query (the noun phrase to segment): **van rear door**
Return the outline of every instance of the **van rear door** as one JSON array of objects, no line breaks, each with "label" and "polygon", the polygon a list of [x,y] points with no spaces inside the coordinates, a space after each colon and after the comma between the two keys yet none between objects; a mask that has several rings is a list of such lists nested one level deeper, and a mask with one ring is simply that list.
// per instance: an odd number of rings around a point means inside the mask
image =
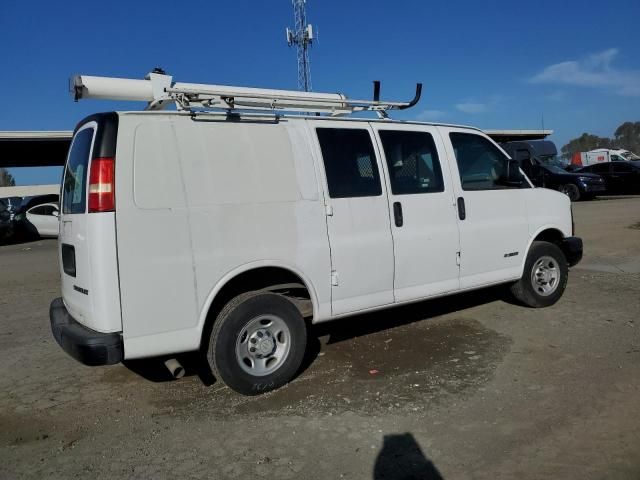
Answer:
[{"label": "van rear door", "polygon": [[115,227],[115,183],[113,173],[115,166],[115,139],[117,131],[117,115],[113,113],[93,116],[82,122],[76,130],[68,156],[62,181],[60,211],[59,258],[62,271],[61,278],[63,300],[71,316],[80,323],[93,330],[100,332],[117,332],[122,330],[117,263]]}]

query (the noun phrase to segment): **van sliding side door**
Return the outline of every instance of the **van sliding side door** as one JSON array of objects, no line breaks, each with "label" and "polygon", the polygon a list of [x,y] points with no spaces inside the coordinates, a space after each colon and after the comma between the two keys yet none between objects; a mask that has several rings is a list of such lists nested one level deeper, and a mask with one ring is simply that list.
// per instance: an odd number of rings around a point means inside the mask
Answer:
[{"label": "van sliding side door", "polygon": [[441,139],[435,127],[421,125],[373,124],[379,144],[379,150],[386,168],[386,177],[392,216],[391,228],[393,236],[395,264],[394,292],[397,303],[459,290],[459,268],[458,264],[459,236],[451,177]]},{"label": "van sliding side door", "polygon": [[382,168],[374,147],[373,131],[368,123],[329,121],[309,122],[324,169],[319,169],[324,173],[323,184],[326,208],[328,234],[331,253],[331,280],[332,314],[338,315],[392,303],[394,302],[393,287],[394,265],[392,237],[390,227],[390,216],[386,188],[381,177]]}]

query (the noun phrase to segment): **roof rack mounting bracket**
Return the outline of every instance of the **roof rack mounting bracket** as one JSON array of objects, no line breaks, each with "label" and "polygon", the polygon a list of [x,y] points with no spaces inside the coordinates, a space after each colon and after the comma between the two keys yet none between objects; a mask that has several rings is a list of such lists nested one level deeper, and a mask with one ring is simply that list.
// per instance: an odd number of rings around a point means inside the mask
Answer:
[{"label": "roof rack mounting bracket", "polygon": [[173,102],[173,101],[165,90],[172,86],[172,76],[164,74],[163,70],[154,69],[154,71],[149,73],[145,76],[146,80],[150,81],[152,91],[153,99],[144,110],[160,110],[166,107],[168,104]]}]

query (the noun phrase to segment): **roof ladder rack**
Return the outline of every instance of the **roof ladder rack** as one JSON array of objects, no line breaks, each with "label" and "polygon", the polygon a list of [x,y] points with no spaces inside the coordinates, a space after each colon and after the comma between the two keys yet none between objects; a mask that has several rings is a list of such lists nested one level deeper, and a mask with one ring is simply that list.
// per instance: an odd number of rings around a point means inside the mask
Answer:
[{"label": "roof ladder rack", "polygon": [[76,101],[83,99],[103,99],[148,102],[145,110],[161,110],[173,102],[179,110],[185,110],[194,112],[216,110],[251,110],[277,112],[291,112],[325,114],[332,116],[346,115],[364,111],[372,111],[385,118],[390,110],[401,110],[409,108],[417,104],[422,93],[422,83],[417,83],[414,98],[408,102],[388,101],[380,100],[380,81],[374,81],[374,91],[373,100],[355,100],[338,93],[323,93],[200,84],[173,82],[173,77],[156,68],[142,80],[79,75],[72,78],[70,87]]}]

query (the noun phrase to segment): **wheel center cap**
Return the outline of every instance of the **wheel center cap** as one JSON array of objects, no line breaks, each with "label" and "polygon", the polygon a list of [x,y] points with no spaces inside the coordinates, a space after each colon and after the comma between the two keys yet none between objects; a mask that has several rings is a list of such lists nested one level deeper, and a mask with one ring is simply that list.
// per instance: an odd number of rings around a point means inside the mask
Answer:
[{"label": "wheel center cap", "polygon": [[263,355],[271,353],[273,349],[273,342],[269,339],[264,338],[260,341],[257,349]]}]

